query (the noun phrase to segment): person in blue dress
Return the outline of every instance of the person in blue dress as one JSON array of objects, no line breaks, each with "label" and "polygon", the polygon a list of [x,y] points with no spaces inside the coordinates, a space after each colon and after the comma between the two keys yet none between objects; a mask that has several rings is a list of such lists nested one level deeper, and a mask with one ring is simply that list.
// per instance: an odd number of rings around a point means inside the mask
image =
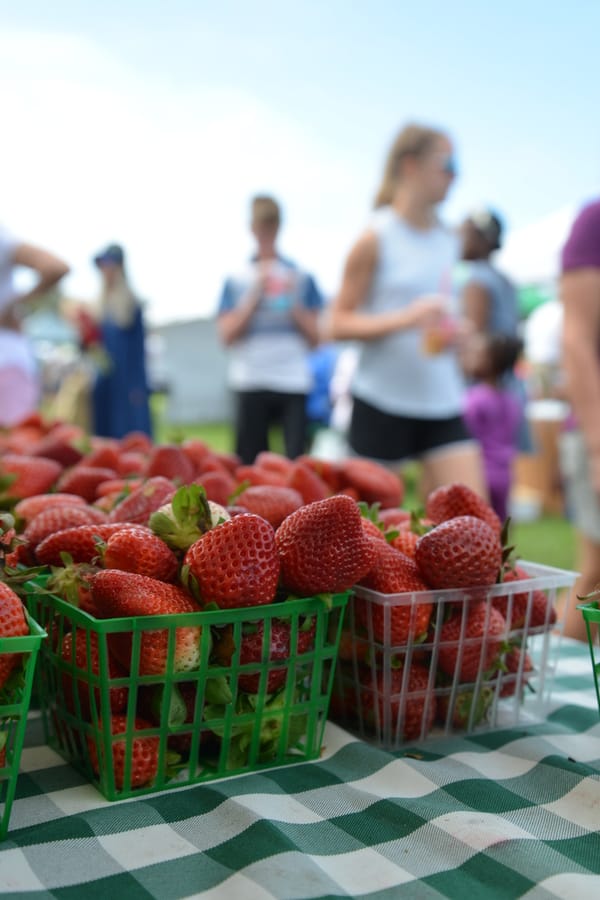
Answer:
[{"label": "person in blue dress", "polygon": [[98,372],[92,391],[92,426],[95,434],[106,437],[120,438],[132,431],[139,431],[151,436],[152,432],[145,354],[145,329],[141,302],[132,291],[126,275],[124,250],[120,245],[111,244],[95,256],[93,260],[102,278],[99,316],[102,344],[106,357],[106,363]]}]

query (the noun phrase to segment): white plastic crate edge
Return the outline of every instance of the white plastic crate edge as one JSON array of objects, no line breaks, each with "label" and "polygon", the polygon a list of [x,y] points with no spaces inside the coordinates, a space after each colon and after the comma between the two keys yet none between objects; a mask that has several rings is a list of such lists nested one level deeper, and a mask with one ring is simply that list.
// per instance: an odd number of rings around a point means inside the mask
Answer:
[{"label": "white plastic crate edge", "polygon": [[[459,730],[463,733],[479,732],[513,725],[528,718],[539,718],[549,701],[562,635],[562,620],[551,624],[549,617],[551,609],[556,607],[557,590],[572,587],[578,573],[519,559],[518,565],[528,574],[529,578],[472,590],[452,589],[384,595],[358,585],[355,589],[355,596],[383,607],[384,636],[390,636],[391,608],[397,606],[431,602],[435,605],[464,602],[475,597],[488,600],[488,611],[494,597],[508,596],[507,615],[511,615],[514,595],[528,593],[527,623],[534,590],[544,591],[548,598],[546,621],[541,626],[516,628],[506,632],[516,646],[519,635],[521,651],[526,649],[535,661],[535,672],[527,678],[528,688],[534,692],[523,699],[524,690],[523,667],[526,655],[522,652],[517,672],[503,679],[513,681],[516,693],[510,698],[501,696],[502,678],[497,676],[485,722],[475,722],[476,705],[472,704],[467,725]],[[410,693],[411,700],[423,697],[424,707],[421,732],[415,740],[455,733],[450,716],[462,684],[456,674],[449,688],[435,686],[435,665],[440,643],[436,638],[431,644],[410,643],[393,646],[390,639],[380,642],[375,640],[372,629],[372,618],[368,615],[368,634],[366,640],[373,656],[376,647],[378,663],[371,666],[371,684],[375,722],[367,726],[363,718],[364,676],[361,687],[359,673],[360,666],[355,647],[352,661],[358,722],[350,730],[386,749],[399,749],[405,742],[402,732],[408,686],[408,676],[414,652],[432,648],[432,662],[426,691]],[[426,725],[429,705],[433,697],[448,696],[448,711],[444,724],[429,730]],[[391,693],[391,672],[393,661],[400,653],[404,658],[404,672],[399,693]],[[474,695],[480,697],[482,689],[491,690],[480,669],[472,689]],[[354,637],[354,610],[352,600],[347,620]],[[377,670],[381,673],[382,683],[379,691],[376,682]],[[399,710],[392,714],[392,702],[399,706]],[[338,666],[338,685],[343,677]],[[384,700],[381,715],[379,708],[382,695]]]}]

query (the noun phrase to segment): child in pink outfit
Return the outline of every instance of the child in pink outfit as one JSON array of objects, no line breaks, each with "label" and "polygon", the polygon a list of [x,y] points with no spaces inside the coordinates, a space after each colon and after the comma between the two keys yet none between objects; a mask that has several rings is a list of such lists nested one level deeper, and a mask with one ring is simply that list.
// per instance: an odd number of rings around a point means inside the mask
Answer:
[{"label": "child in pink outfit", "polygon": [[503,522],[506,518],[512,475],[513,463],[517,452],[519,427],[524,418],[524,409],[516,394],[503,383],[504,376],[512,371],[522,348],[519,338],[501,334],[478,334],[472,338],[463,361],[466,374],[477,381],[467,391],[463,415],[464,422],[469,432],[480,444],[484,460],[484,467],[491,504]]}]

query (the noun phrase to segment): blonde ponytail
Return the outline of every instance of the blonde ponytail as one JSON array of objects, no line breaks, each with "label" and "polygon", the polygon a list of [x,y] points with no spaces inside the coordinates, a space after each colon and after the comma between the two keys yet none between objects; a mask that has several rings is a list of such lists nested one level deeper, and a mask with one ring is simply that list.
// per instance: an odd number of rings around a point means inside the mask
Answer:
[{"label": "blonde ponytail", "polygon": [[432,128],[410,123],[401,130],[389,151],[380,185],[375,196],[374,207],[377,208],[391,204],[400,176],[400,169],[402,160],[407,157],[421,157],[431,150],[436,141],[443,136],[443,132]]}]

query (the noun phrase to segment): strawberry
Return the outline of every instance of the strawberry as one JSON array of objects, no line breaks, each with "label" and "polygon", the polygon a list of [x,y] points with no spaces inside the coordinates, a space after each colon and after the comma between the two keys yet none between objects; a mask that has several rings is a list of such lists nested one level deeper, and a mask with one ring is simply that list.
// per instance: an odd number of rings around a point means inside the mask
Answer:
[{"label": "strawberry", "polygon": [[429,671],[422,665],[413,662],[410,667],[407,678],[406,690],[402,692],[404,668],[391,668],[389,672],[389,694],[386,693],[383,671],[378,671],[373,685],[370,669],[363,673],[361,679],[363,686],[360,696],[363,723],[372,730],[383,730],[386,723],[386,714],[389,715],[389,726],[392,737],[400,733],[405,741],[425,737],[431,728],[435,717],[436,709],[436,697],[429,689]]},{"label": "strawberry", "polygon": [[280,568],[274,530],[266,520],[253,514],[242,514],[216,526],[189,547],[184,558],[184,567],[189,567],[189,572],[195,579],[204,604],[213,603],[222,608],[259,605],[271,603],[275,597]]},{"label": "strawberry", "polygon": [[147,525],[150,515],[171,499],[176,490],[176,485],[171,480],[159,475],[151,477],[133,489],[131,493],[115,506],[109,514],[110,521]]},{"label": "strawberry", "polygon": [[39,494],[28,497],[18,501],[14,508],[15,515],[26,524],[30,522],[39,513],[51,508],[65,505],[74,506],[72,505],[84,506],[86,501],[79,495],[56,492],[48,494]]},{"label": "strawberry", "polygon": [[256,456],[255,463],[258,467],[271,470],[279,474],[285,478],[293,469],[293,463],[290,459],[283,455],[272,451],[262,451]]},{"label": "strawberry", "polygon": [[444,725],[451,723],[453,728],[460,730],[478,725],[485,720],[494,697],[493,689],[487,685],[482,685],[478,693],[471,689],[460,688],[456,693],[450,710],[451,698],[451,693],[443,693],[437,696],[437,720]]},{"label": "strawberry", "polygon": [[379,542],[386,542],[385,534],[374,521],[362,515],[361,524],[365,536],[370,539],[373,539]]},{"label": "strawberry", "polygon": [[79,464],[64,473],[59,480],[57,486],[59,490],[81,496],[89,503],[93,502],[97,495],[97,487],[104,482],[116,478],[116,473],[114,469]]},{"label": "strawberry", "polygon": [[[295,648],[291,648],[291,633],[290,622],[273,619],[270,625],[270,639],[266,646],[265,626],[263,620],[253,625],[247,624],[243,630],[239,659],[240,665],[256,664],[257,671],[240,673],[238,677],[238,686],[240,690],[250,693],[258,693],[260,686],[260,676],[265,660],[283,662],[288,664],[269,668],[264,688],[266,693],[273,693],[285,686],[289,665],[290,656],[307,653],[314,646],[315,630],[314,621],[308,620],[298,630]],[[230,666],[235,652],[232,625],[221,631],[219,640],[214,649],[215,657],[219,665]]]},{"label": "strawberry", "polygon": [[500,697],[512,696],[516,693],[519,682],[519,670],[521,671],[520,692],[522,694],[524,688],[528,681],[527,674],[533,672],[534,668],[532,660],[526,650],[524,654],[519,646],[513,646],[507,651],[504,662],[506,667],[506,672],[502,677],[502,683],[500,691]]},{"label": "strawberry", "polygon": [[463,588],[489,585],[495,582],[502,563],[502,549],[499,534],[491,529],[482,519],[471,516],[459,516],[443,522],[419,538],[416,548],[415,560],[419,570],[426,583],[435,588]]},{"label": "strawberry", "polygon": [[287,476],[271,468],[254,465],[239,465],[236,469],[234,475],[237,484],[262,485],[283,486],[287,486]]},{"label": "strawberry", "polygon": [[408,530],[400,530],[396,536],[391,539],[390,544],[397,550],[412,559],[416,559],[416,547],[419,539],[419,535],[412,531]]},{"label": "strawberry", "polygon": [[337,493],[342,486],[340,465],[338,462],[322,459],[307,455],[301,455],[295,459],[295,463],[302,463],[309,467],[327,485],[330,493]]},{"label": "strawberry", "polygon": [[196,473],[203,471],[203,463],[212,453],[208,445],[203,441],[198,438],[192,437],[184,440],[181,445],[181,449],[192,463]]},{"label": "strawberry", "polygon": [[119,476],[125,477],[133,475],[143,475],[145,471],[147,462],[146,456],[140,452],[136,451],[124,451],[120,453],[116,467],[116,471]]},{"label": "strawberry", "polygon": [[403,485],[398,476],[383,466],[371,460],[355,458],[344,459],[340,464],[340,477],[343,485],[353,487],[358,491],[360,498],[370,504],[378,502],[383,508],[400,506],[403,498]]},{"label": "strawberry", "polygon": [[230,518],[229,514],[223,506],[207,499],[205,490],[201,485],[194,483],[179,487],[170,501],[151,514],[149,524],[154,533],[159,537],[174,551],[185,551],[206,532],[213,527]]},{"label": "strawberry", "polygon": [[32,450],[31,455],[36,456],[40,456],[57,461],[63,467],[73,466],[82,459],[83,454],[71,441],[53,433],[49,433],[48,435],[44,436]]},{"label": "strawberry", "polygon": [[[137,733],[153,727],[152,725],[143,719],[136,717],[134,724],[135,732],[130,743],[125,736],[127,725],[127,717],[123,715],[112,715],[110,723],[111,735],[124,735],[120,740],[112,740],[112,762],[107,764],[104,758],[104,748],[101,742],[97,745],[92,736],[87,737],[89,757],[93,769],[97,777],[111,765],[114,775],[115,785],[119,790],[124,787],[139,788],[151,784],[157,775],[158,770],[160,737],[154,736],[145,736]],[[130,777],[129,783],[125,786],[125,770],[129,742],[131,760]],[[103,734],[103,723],[99,722],[98,733]]]},{"label": "strawberry", "polygon": [[101,524],[106,522],[106,515],[101,511],[90,506],[77,504],[52,507],[41,512],[30,521],[23,533],[23,539],[31,549],[35,552],[39,544],[47,537],[67,528],[91,524]]},{"label": "strawberry", "polygon": [[[494,597],[492,603],[507,620],[509,630],[526,627],[536,627],[555,624],[558,617],[550,599],[543,590],[537,589],[530,591],[525,584],[525,591]],[[531,576],[518,565],[513,569],[507,569],[503,574],[503,583],[511,583],[528,580]]]},{"label": "strawberry", "polygon": [[497,609],[484,601],[461,604],[453,610],[449,618],[441,627],[439,638],[438,666],[449,678],[453,678],[458,665],[458,681],[463,682],[474,682],[477,678],[478,672],[486,673],[497,667],[503,648],[502,638],[506,629],[506,622]]},{"label": "strawberry", "polygon": [[[29,628],[21,601],[17,594],[4,582],[0,581],[0,638],[24,636],[29,634]],[[20,660],[20,654],[0,653],[0,690],[13,670]]]},{"label": "strawberry", "polygon": [[97,488],[96,495],[96,500],[107,495],[127,494],[131,493],[132,489],[142,484],[143,480],[141,477],[137,478],[132,478],[118,477],[117,478],[109,479],[100,483]]},{"label": "strawberry", "polygon": [[[389,633],[386,635],[386,609],[384,605],[357,598],[356,607],[359,622],[368,627],[369,612],[375,640],[394,646],[405,644],[412,638],[421,639],[427,632],[433,608],[433,604],[430,598],[422,602],[408,596],[405,603],[399,602],[389,607]],[[422,579],[415,563],[385,541],[377,545],[374,564],[371,570],[361,581],[361,585],[383,594],[401,594],[427,591],[427,586]]]},{"label": "strawberry", "polygon": [[302,497],[305,504],[307,504],[327,498],[331,493],[329,487],[321,477],[310,467],[305,463],[296,461],[291,471],[286,480],[287,486],[294,489],[299,492]]},{"label": "strawberry", "polygon": [[48,591],[69,603],[98,618],[102,617],[91,601],[90,582],[90,576],[100,570],[98,566],[87,563],[76,563],[67,555],[63,555],[60,566],[53,566],[46,585]]},{"label": "strawberry", "polygon": [[462,516],[473,516],[481,519],[486,522],[493,531],[500,534],[502,526],[499,518],[492,508],[482,498],[466,485],[459,483],[454,483],[436,488],[427,498],[425,511],[427,516],[435,525],[452,518]]},{"label": "strawberry", "polygon": [[289,590],[302,596],[309,596],[325,592],[340,592],[348,589],[363,578],[372,567],[375,557],[374,542],[365,536],[361,522],[362,518],[357,504],[347,496],[336,495],[323,500],[314,502],[300,508],[287,517],[277,530],[276,540],[281,562],[282,584]]},{"label": "strawberry", "polygon": [[251,485],[239,494],[236,498],[236,504],[246,508],[250,512],[263,517],[276,529],[289,514],[303,505],[303,498],[298,492],[291,488],[269,485]]},{"label": "strawberry", "polygon": [[206,471],[194,480],[204,487],[208,499],[226,507],[229,498],[234,492],[236,488],[236,483],[234,479],[228,472],[222,471]]},{"label": "strawberry", "polygon": [[87,455],[83,463],[87,467],[111,469],[116,472],[119,462],[121,452],[117,441],[110,439],[102,439],[101,443],[98,443]]},{"label": "strawberry", "polygon": [[411,514],[409,510],[401,509],[397,507],[390,507],[379,511],[378,516],[379,520],[387,527],[392,527],[396,529],[400,526],[410,526]]},{"label": "strawberry", "polygon": [[146,454],[150,453],[153,445],[152,440],[146,433],[139,431],[131,431],[119,440],[120,451],[134,451]]},{"label": "strawberry", "polygon": [[[102,610],[105,617],[125,617],[197,612],[199,608],[196,602],[183,588],[135,573],[107,569],[91,576],[91,597],[96,608]],[[139,675],[162,674],[166,671],[169,632],[165,630],[145,630],[141,636],[139,670]],[[200,642],[201,628],[197,626],[184,626],[176,628],[175,650],[173,660],[173,671],[190,671],[198,668],[200,658]],[[128,671],[131,663],[132,635],[128,632],[110,634],[110,650]]]},{"label": "strawberry", "polygon": [[[60,656],[67,663],[84,672],[81,676],[64,670],[62,680],[65,703],[69,712],[76,713],[77,708],[72,684],[75,680],[79,699],[79,712],[85,720],[91,720],[90,681],[89,674],[100,675],[100,657],[97,634],[91,631],[88,633],[81,629],[76,629],[74,644],[72,632],[65,634],[61,645]],[[120,713],[126,709],[128,697],[128,687],[124,685],[109,687],[109,700],[111,713]],[[109,654],[108,659],[108,679],[127,677],[126,673]],[[93,690],[95,699],[96,711],[100,712],[100,689],[96,686]]]},{"label": "strawberry", "polygon": [[108,537],[103,554],[103,566],[108,569],[119,569],[148,576],[161,581],[170,582],[174,581],[178,570],[178,559],[165,542],[146,527],[130,525],[120,529]]},{"label": "strawberry", "polygon": [[218,451],[214,453],[215,458],[223,467],[229,473],[234,476],[237,469],[241,465],[241,460],[237,454],[230,452],[222,451]]},{"label": "strawberry", "polygon": [[113,523],[103,522],[96,524],[82,525],[65,528],[50,534],[37,545],[35,552],[37,562],[43,565],[61,566],[63,554],[68,554],[72,562],[79,563],[91,563],[101,556],[100,542],[107,541],[111,535],[127,526],[126,523]]},{"label": "strawberry", "polygon": [[0,458],[0,490],[6,497],[20,499],[31,496],[45,493],[53,487],[62,471],[62,466],[54,460],[35,456],[7,453]]},{"label": "strawberry", "polygon": [[147,460],[146,477],[163,476],[179,484],[188,484],[195,478],[196,468],[180,446],[173,444],[161,444],[153,447]]}]

